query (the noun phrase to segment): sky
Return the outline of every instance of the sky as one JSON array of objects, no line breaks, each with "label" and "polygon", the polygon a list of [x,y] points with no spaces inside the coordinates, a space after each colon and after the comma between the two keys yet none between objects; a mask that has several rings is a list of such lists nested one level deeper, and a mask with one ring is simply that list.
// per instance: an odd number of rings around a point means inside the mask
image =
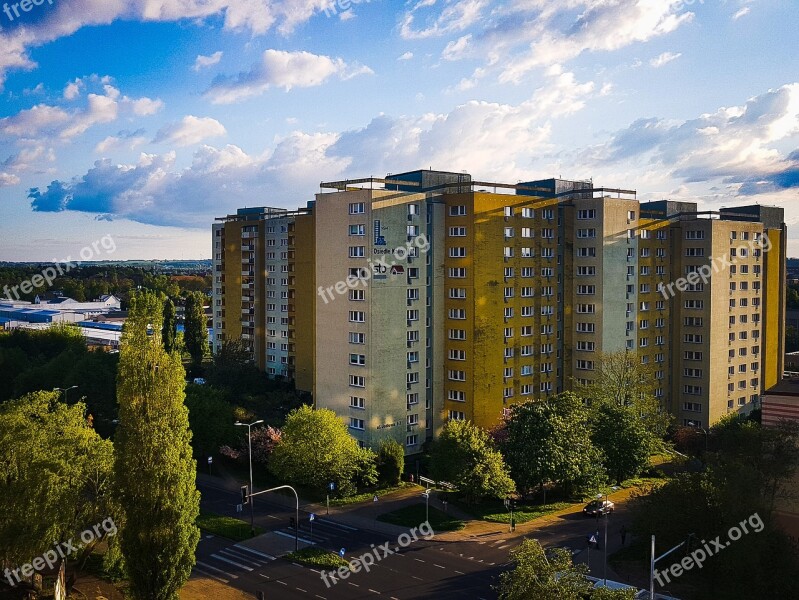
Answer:
[{"label": "sky", "polygon": [[[784,207],[789,228],[789,255],[799,256],[799,14],[793,0],[340,0],[0,0],[0,261],[49,261],[82,255],[97,260],[210,258],[212,221],[245,206],[300,207],[312,200],[322,181],[375,176],[421,168],[469,172],[478,180],[512,182],[551,177],[592,180],[598,186],[638,190],[638,198],[695,201],[705,210],[757,203]],[[109,235],[115,244],[96,244]]]}]

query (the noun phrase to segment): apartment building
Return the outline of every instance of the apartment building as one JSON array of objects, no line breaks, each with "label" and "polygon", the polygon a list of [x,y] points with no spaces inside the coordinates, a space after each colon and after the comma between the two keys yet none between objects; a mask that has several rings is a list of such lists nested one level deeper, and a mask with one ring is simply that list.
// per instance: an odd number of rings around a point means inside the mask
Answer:
[{"label": "apartment building", "polygon": [[700,213],[694,203],[663,202],[638,203],[632,190],[598,188],[590,181],[544,180],[512,184],[473,181],[467,173],[416,171],[377,178],[322,183],[322,191],[305,209],[293,213],[272,209],[246,209],[215,224],[215,321],[217,341],[239,336],[252,343],[253,357],[266,372],[294,379],[298,389],[312,392],[317,406],[335,410],[361,444],[373,447],[390,437],[414,453],[449,420],[467,419],[487,429],[497,424],[512,404],[545,397],[595,381],[602,353],[629,352],[653,371],[655,394],[681,423],[705,428],[730,411],[745,411],[758,404],[761,391],[776,382],[782,370],[784,323],[785,226],[781,209],[756,206]]},{"label": "apartment building", "polygon": [[242,340],[248,349],[255,364],[270,376],[290,379],[294,377],[289,358],[289,228],[299,213],[276,208],[263,207],[239,209],[236,214],[221,218],[212,226],[213,242],[213,351],[217,351],[225,340]]}]

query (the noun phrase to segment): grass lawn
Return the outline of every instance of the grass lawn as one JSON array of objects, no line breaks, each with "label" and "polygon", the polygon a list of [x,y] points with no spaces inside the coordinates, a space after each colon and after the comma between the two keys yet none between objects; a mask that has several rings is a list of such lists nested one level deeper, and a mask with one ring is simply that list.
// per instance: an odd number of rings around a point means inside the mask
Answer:
[{"label": "grass lawn", "polygon": [[[510,513],[505,507],[503,501],[492,500],[473,505],[466,505],[459,502],[458,506],[473,515],[478,519],[498,523],[510,524]],[[568,502],[555,502],[544,505],[531,503],[529,504],[517,502],[516,509],[513,514],[517,524],[525,523],[554,512],[559,511],[574,505]]]},{"label": "grass lawn", "polygon": [[[382,514],[377,517],[379,521],[410,528],[417,527],[425,522],[426,518],[426,508],[424,504],[420,503],[421,504],[409,506],[392,512]],[[466,524],[462,521],[451,517],[442,511],[433,507],[429,507],[429,518],[430,526],[437,532],[461,530]]]},{"label": "grass lawn", "polygon": [[284,558],[291,561],[310,566],[331,569],[336,569],[343,566],[348,566],[348,561],[333,552],[317,547],[309,547],[287,554]]},{"label": "grass lawn", "polygon": [[[210,533],[224,537],[236,541],[240,541],[248,539],[252,537],[250,524],[242,520],[217,514],[211,512],[201,511],[196,523],[202,529]],[[263,529],[255,525],[255,535],[263,534]]]},{"label": "grass lawn", "polygon": [[415,485],[408,482],[401,482],[399,485],[382,488],[377,488],[344,498],[331,498],[330,503],[331,506],[344,506],[362,502],[371,501],[376,494],[379,497],[392,492],[415,486]]}]

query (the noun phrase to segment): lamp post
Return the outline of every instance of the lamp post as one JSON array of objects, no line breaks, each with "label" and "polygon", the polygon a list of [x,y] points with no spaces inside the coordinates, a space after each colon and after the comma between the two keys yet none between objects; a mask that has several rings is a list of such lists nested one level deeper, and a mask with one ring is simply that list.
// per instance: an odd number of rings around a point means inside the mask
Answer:
[{"label": "lamp post", "polygon": [[[607,531],[608,527],[609,513],[606,509],[605,505],[603,502],[601,508],[605,523],[604,528],[604,555],[603,578],[603,585],[606,586],[607,578],[607,556],[608,538]],[[609,493],[601,494],[601,493],[596,496],[600,502],[604,496],[604,502],[608,500]],[[614,486],[610,489],[615,492],[618,488]]]},{"label": "lamp post", "polygon": [[67,395],[68,391],[73,389],[77,389],[79,387],[76,385],[66,388],[58,388],[60,387],[53,388],[53,391],[63,392],[64,400],[65,404],[67,401]]},{"label": "lamp post", "polygon": [[708,453],[708,441],[709,433],[705,428],[701,427],[699,423],[694,421],[687,421],[688,425],[696,428],[702,431],[705,437],[705,452]]},{"label": "lamp post", "polygon": [[[249,424],[237,422],[233,425],[238,426],[246,426],[248,429],[248,445],[249,467],[250,491],[250,495],[252,495],[254,491],[253,484],[252,459],[251,434],[251,430],[252,426],[263,423],[263,420],[259,420]],[[253,536],[255,532],[254,525],[253,500],[250,500],[251,526],[251,533]]]},{"label": "lamp post", "polygon": [[430,524],[429,523],[429,501],[430,491],[428,488],[426,491],[421,494],[425,498],[426,502],[426,523]]}]

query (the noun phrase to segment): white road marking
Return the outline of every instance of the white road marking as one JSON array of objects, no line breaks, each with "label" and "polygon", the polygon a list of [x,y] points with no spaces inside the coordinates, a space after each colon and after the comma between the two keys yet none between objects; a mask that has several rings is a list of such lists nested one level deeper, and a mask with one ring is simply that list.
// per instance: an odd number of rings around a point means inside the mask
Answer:
[{"label": "white road marking", "polygon": [[433,563],[435,567],[442,568],[440,569],[445,569],[445,567],[437,564]]},{"label": "white road marking", "polygon": [[205,568],[214,570],[227,576],[232,578],[236,578],[239,576],[227,572],[204,562],[200,561],[196,561],[196,564],[200,565]]},{"label": "white road marking", "polygon": [[[285,537],[292,539],[296,538],[295,537],[294,535],[290,534],[277,530],[276,530],[272,533]],[[315,542],[305,539],[301,537],[297,537],[298,541],[300,541],[307,544],[314,545],[315,545]]]},{"label": "white road marking", "polygon": [[376,594],[381,595],[381,592],[377,591],[373,589],[370,588],[367,590]]},{"label": "white road marking", "polygon": [[237,544],[232,547],[239,549],[243,551],[248,552],[260,557],[265,558],[269,560],[276,560],[276,557],[253,549],[239,544]]},{"label": "white road marking", "polygon": [[212,554],[211,557],[245,569],[251,573],[254,569],[250,567],[234,561],[219,555],[220,554]]},{"label": "white road marking", "polygon": [[330,521],[323,519],[317,518],[316,520],[317,522],[332,526],[341,528],[345,530],[352,531],[358,531],[358,529],[350,526]]}]

